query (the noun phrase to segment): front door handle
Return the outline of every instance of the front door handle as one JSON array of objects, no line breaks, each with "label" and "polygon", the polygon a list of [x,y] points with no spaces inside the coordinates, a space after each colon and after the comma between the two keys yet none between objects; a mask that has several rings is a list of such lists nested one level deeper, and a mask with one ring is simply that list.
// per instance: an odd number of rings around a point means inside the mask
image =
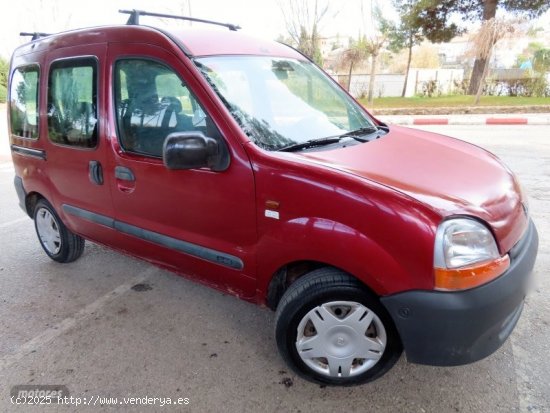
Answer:
[{"label": "front door handle", "polygon": [[131,169],[121,166],[115,166],[115,175],[117,187],[121,192],[129,194],[135,190],[135,183],[136,179]]},{"label": "front door handle", "polygon": [[115,169],[115,177],[120,180],[129,181],[133,182],[134,180],[135,182],[135,177],[133,173],[129,168],[121,166],[116,166]]},{"label": "front door handle", "polygon": [[91,182],[97,185],[102,185],[104,181],[103,180],[103,176],[101,163],[100,162],[95,160],[91,160],[90,162],[89,160],[89,178]]}]

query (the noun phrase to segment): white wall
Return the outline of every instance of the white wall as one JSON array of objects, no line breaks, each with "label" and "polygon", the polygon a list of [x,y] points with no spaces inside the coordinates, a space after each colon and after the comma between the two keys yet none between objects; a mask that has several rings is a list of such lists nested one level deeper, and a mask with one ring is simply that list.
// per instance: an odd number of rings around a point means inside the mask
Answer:
[{"label": "white wall", "polygon": [[[464,69],[411,69],[409,73],[409,78],[407,86],[406,96],[409,97],[422,93],[423,84],[434,79],[438,82],[438,87],[442,94],[451,94],[454,90],[454,81],[462,81],[464,77]],[[401,96],[405,78],[405,75],[393,74],[377,74],[375,80],[374,93],[374,97],[397,97]],[[351,94],[355,97],[367,96],[368,91],[368,87],[370,76],[367,74],[353,74],[351,84]],[[337,80],[345,82],[348,76],[335,76]]]}]

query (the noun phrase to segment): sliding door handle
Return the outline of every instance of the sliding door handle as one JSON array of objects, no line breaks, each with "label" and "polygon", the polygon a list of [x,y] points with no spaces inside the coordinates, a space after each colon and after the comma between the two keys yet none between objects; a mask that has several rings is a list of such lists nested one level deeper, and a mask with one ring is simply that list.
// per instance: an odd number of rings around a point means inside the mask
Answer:
[{"label": "sliding door handle", "polygon": [[91,182],[97,185],[102,185],[104,181],[103,180],[103,176],[102,167],[100,162],[95,160],[91,160],[90,162],[89,160],[89,178]]}]

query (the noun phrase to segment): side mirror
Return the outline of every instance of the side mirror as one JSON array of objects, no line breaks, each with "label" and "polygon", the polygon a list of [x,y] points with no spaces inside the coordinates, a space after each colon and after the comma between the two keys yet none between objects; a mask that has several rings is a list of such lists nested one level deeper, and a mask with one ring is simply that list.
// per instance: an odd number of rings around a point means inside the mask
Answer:
[{"label": "side mirror", "polygon": [[206,167],[216,171],[226,170],[229,165],[229,155],[224,143],[220,143],[216,140],[206,136],[201,132],[178,132],[169,134],[165,140],[163,147],[163,162],[168,169],[193,169]]}]

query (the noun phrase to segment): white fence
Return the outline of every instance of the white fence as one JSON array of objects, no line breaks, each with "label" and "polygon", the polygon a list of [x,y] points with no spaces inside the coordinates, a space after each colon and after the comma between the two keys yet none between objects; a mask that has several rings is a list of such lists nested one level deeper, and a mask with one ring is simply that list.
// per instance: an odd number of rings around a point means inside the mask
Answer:
[{"label": "white fence", "polygon": [[[438,92],[444,94],[451,94],[456,88],[456,84],[462,82],[464,78],[464,69],[410,69],[406,92],[405,96],[410,97],[423,92],[425,86],[434,81]],[[379,74],[375,76],[374,93],[374,97],[397,97],[401,96],[405,79],[405,75],[393,74]],[[352,95],[356,97],[366,96],[368,92],[368,88],[370,75],[366,74],[353,74],[350,87]],[[335,79],[343,85],[347,87],[347,75],[334,75]]]}]

